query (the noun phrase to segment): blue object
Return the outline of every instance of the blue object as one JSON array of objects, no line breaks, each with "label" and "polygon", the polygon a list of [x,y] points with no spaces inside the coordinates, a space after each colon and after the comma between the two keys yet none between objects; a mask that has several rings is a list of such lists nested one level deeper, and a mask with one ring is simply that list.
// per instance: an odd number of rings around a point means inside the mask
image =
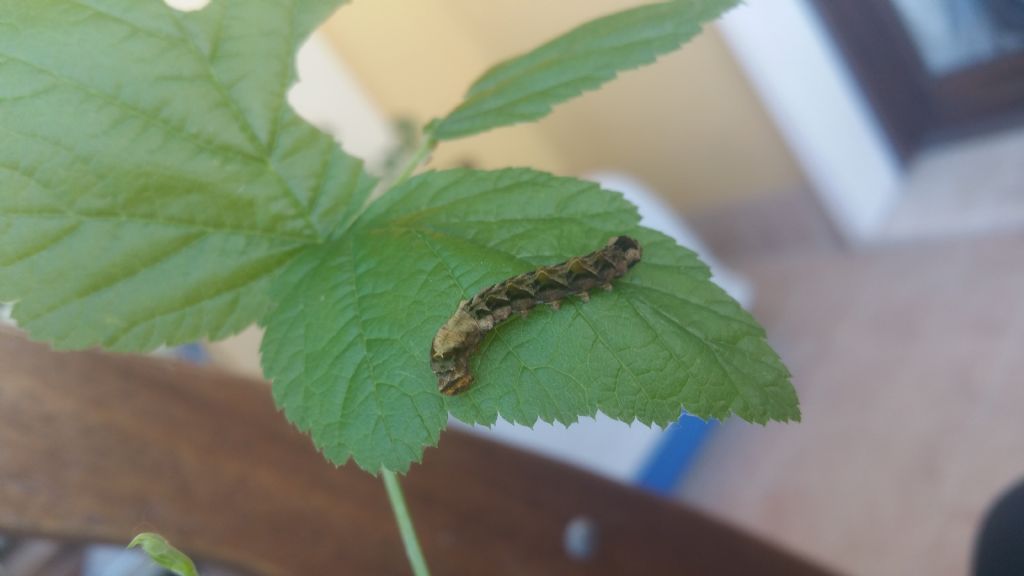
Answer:
[{"label": "blue object", "polygon": [[671,494],[692,466],[700,450],[708,436],[717,425],[716,421],[706,421],[690,416],[683,416],[680,420],[670,426],[636,479],[636,485],[655,493],[663,495]]},{"label": "blue object", "polygon": [[197,364],[205,364],[209,362],[210,358],[205,349],[200,343],[189,343],[175,348],[175,355],[180,359]]}]

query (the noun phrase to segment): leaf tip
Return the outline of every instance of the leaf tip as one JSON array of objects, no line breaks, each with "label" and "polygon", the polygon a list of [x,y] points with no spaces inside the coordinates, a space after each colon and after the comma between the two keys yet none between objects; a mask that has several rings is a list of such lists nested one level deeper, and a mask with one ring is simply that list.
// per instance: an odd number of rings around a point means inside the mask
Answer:
[{"label": "leaf tip", "polygon": [[179,576],[198,576],[195,565],[189,557],[169,543],[164,537],[159,534],[150,532],[143,532],[134,537],[126,549],[139,548],[155,563]]}]

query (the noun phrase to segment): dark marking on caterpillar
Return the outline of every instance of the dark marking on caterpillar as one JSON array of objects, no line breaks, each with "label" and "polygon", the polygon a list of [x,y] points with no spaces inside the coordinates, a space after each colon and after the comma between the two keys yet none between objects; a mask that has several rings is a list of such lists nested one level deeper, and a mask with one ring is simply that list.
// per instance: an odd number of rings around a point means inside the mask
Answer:
[{"label": "dark marking on caterpillar", "polygon": [[474,380],[469,366],[470,358],[488,333],[514,314],[525,315],[535,306],[546,303],[557,310],[562,300],[570,296],[579,296],[585,302],[589,301],[589,291],[599,287],[610,291],[612,281],[622,277],[641,259],[642,249],[638,241],[626,236],[617,236],[610,239],[604,248],[583,256],[574,257],[562,263],[544,267],[515,276],[482,290],[470,299],[461,301],[456,311],[437,332],[432,343],[430,355],[431,368],[437,376],[439,391],[446,395],[456,395],[468,389]]}]

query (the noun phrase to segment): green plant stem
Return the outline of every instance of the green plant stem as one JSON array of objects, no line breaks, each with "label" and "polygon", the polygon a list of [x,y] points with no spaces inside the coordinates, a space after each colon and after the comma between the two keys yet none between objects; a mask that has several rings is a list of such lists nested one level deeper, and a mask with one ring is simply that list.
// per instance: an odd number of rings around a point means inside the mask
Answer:
[{"label": "green plant stem", "polygon": [[414,576],[429,576],[429,571],[418,540],[404,497],[403,493],[395,473],[383,468],[381,473],[405,548],[406,554],[413,572]]},{"label": "green plant stem", "polygon": [[[381,473],[395,518],[404,544],[406,555],[414,576],[429,576],[430,572],[418,540],[405,500],[400,484],[395,473],[387,469],[382,469]],[[414,152],[407,163],[393,183],[388,186],[389,191],[409,179],[418,167],[422,165],[436,146],[438,142],[428,133],[423,141]]]},{"label": "green plant stem", "polygon": [[405,166],[399,174],[396,180],[391,184],[390,188],[394,188],[405,181],[410,178],[415,171],[429,156],[433,151],[437,144],[437,140],[434,139],[432,135],[428,134],[414,152]]},{"label": "green plant stem", "polygon": [[418,167],[424,163],[437,145],[438,141],[428,134],[423,141],[413,152],[399,174],[393,181],[389,179],[390,174],[383,177],[358,211],[345,222],[334,234],[337,235],[342,233],[366,211],[373,202],[411,177]]}]

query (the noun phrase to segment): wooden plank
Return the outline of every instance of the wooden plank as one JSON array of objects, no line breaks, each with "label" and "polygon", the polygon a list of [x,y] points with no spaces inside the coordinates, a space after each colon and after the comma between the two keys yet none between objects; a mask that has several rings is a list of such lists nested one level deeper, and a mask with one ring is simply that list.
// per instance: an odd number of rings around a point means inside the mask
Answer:
[{"label": "wooden plank", "polygon": [[[381,482],[351,466],[335,470],[277,413],[264,383],[170,361],[93,353],[57,353],[9,334],[0,336],[0,530],[124,543],[136,532],[155,529],[194,554],[264,574],[408,574],[408,569]],[[437,574],[615,574],[820,575],[825,572],[695,512],[540,458],[450,431],[404,481],[428,559]],[[562,547],[566,524],[578,517],[587,517],[596,530],[596,547],[589,561],[570,560]]]}]

